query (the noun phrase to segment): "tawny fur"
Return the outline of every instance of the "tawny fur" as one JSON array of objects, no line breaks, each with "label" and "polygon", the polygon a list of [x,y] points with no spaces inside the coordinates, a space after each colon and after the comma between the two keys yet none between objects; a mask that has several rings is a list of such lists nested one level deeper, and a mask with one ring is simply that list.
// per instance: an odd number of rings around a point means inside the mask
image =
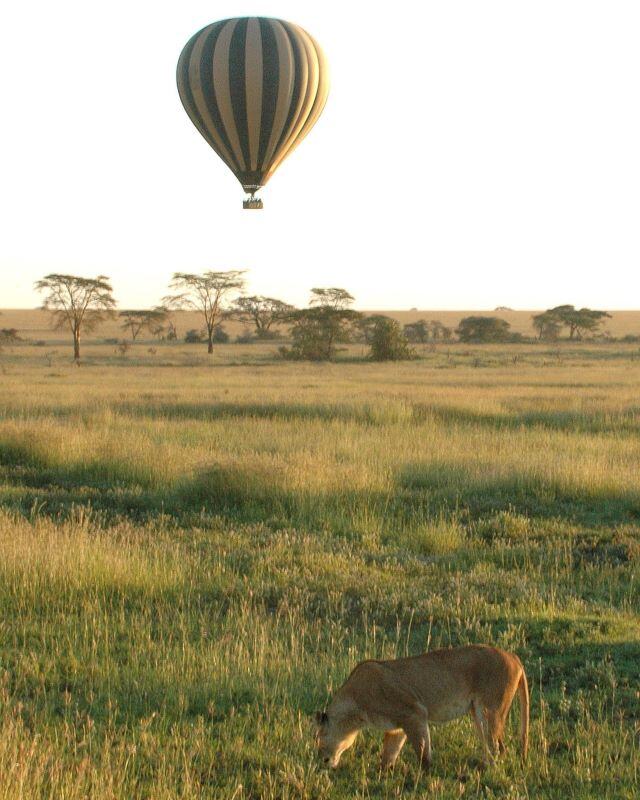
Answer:
[{"label": "tawny fur", "polygon": [[522,757],[526,758],[528,742],[529,704],[528,684],[522,663],[516,655],[488,645],[471,645],[455,648],[438,650],[416,657],[382,661],[365,661],[356,666],[345,682],[335,694],[326,712],[318,715],[318,747],[323,760],[332,767],[336,767],[343,752],[350,747],[361,729],[370,726],[385,731],[382,753],[382,768],[392,768],[405,742],[409,741],[417,755],[423,768],[429,768],[431,761],[430,723],[444,723],[469,713],[473,720],[481,741],[486,762],[491,762],[497,753],[504,750],[503,734],[505,722],[515,694],[519,694],[521,723],[520,730]]}]

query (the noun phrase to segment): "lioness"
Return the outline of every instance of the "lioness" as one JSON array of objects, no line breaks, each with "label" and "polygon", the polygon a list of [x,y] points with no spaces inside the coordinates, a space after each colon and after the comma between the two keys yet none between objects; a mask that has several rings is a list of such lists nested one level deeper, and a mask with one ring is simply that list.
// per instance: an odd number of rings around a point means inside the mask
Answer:
[{"label": "lioness", "polygon": [[515,694],[519,693],[521,722],[520,731],[523,761],[527,755],[529,712],[529,697],[527,679],[521,662],[517,656],[494,647],[483,645],[471,645],[449,649],[440,649],[420,656],[382,661],[368,660],[357,665],[336,693],[326,711],[317,713],[317,743],[322,760],[332,768],[337,767],[342,754],[352,745],[361,728],[371,726],[385,731],[381,759],[383,768],[392,768],[408,737],[424,769],[430,767],[431,747],[429,723],[444,723],[470,712],[480,737],[486,762],[492,762],[496,751],[504,751],[503,736],[504,724]]}]

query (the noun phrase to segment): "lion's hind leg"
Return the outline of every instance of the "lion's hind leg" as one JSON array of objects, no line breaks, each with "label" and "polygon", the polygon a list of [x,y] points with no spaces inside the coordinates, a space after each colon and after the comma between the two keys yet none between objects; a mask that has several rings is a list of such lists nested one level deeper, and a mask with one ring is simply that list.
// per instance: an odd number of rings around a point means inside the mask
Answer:
[{"label": "lion's hind leg", "polygon": [[381,765],[383,769],[392,769],[406,741],[407,737],[403,729],[396,730],[388,731],[384,734],[384,739],[381,757]]},{"label": "lion's hind leg", "polygon": [[490,742],[489,725],[488,720],[483,708],[477,701],[472,701],[471,714],[482,745],[486,765],[494,763],[494,758]]},{"label": "lion's hind leg", "polygon": [[495,704],[489,704],[486,711],[488,726],[489,744],[492,748],[494,753],[501,754],[505,753],[504,734],[505,727],[509,713],[517,688],[517,683],[514,681],[505,691],[499,702]]},{"label": "lion's hind leg", "polygon": [[505,751],[504,738],[504,733],[505,717],[501,710],[487,710],[488,736],[488,742],[493,754],[501,754]]}]

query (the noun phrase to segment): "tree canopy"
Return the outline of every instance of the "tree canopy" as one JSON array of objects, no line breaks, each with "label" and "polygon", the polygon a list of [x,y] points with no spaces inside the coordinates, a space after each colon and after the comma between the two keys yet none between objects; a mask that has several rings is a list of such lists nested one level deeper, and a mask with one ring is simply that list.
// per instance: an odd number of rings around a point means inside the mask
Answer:
[{"label": "tree canopy", "polygon": [[379,321],[389,319],[388,315],[377,314],[372,315],[362,316],[357,323],[357,327],[361,333],[363,339],[366,344],[371,345],[373,339],[375,327]]},{"label": "tree canopy", "polygon": [[576,309],[573,305],[565,304],[547,310],[532,317],[532,323],[538,334],[538,338],[552,340],[558,338],[563,328],[567,328],[570,340],[579,340],[588,335],[593,335],[597,333],[606,318],[612,317],[608,312],[586,308]]},{"label": "tree canopy", "polygon": [[278,299],[269,297],[255,295],[241,297],[236,300],[234,306],[231,310],[232,315],[242,320],[251,321],[254,325],[257,338],[265,339],[270,337],[273,325],[286,320],[289,313],[293,310],[293,306]]},{"label": "tree canopy", "polygon": [[294,310],[288,314],[288,319],[292,324],[291,332],[292,340],[292,349],[281,348],[281,352],[288,357],[315,360],[330,360],[335,356],[338,344],[347,342],[351,339],[354,326],[363,316],[349,307],[355,298],[345,290],[333,287],[328,289],[316,288],[312,289],[309,308]]},{"label": "tree canopy", "polygon": [[532,316],[532,324],[538,335],[537,339],[544,340],[554,341],[558,339],[562,330],[562,324],[559,319],[548,311]]},{"label": "tree canopy", "polygon": [[167,318],[168,314],[168,309],[160,307],[144,310],[125,310],[118,313],[122,321],[121,327],[130,332],[132,340],[135,341],[142,329],[147,328],[152,334],[157,335],[156,331],[161,327]]},{"label": "tree canopy", "polygon": [[312,288],[311,292],[310,305],[315,305],[336,310],[348,308],[352,305],[355,299],[347,290],[335,287],[327,288]]},{"label": "tree canopy", "polygon": [[429,338],[429,323],[424,319],[421,319],[404,325],[404,334],[408,341],[413,343],[424,344],[428,342]]},{"label": "tree canopy", "polygon": [[108,277],[100,275],[95,278],[87,278],[65,274],[51,273],[35,283],[36,291],[46,292],[41,308],[51,314],[55,328],[60,329],[68,326],[72,334],[74,351],[74,360],[79,360],[81,336],[83,332],[89,332],[105,319],[114,316],[115,300],[113,296],[113,290]]},{"label": "tree canopy", "polygon": [[214,333],[215,327],[224,311],[223,302],[227,297],[242,290],[245,284],[244,275],[245,270],[231,270],[219,272],[209,271],[199,274],[178,272],[174,274],[170,284],[170,288],[183,290],[163,298],[163,303],[169,308],[190,308],[201,312],[204,318],[209,354],[213,353]]},{"label": "tree canopy", "polygon": [[456,332],[461,342],[475,342],[480,343],[508,341],[512,336],[510,329],[510,325],[507,321],[497,317],[473,316],[462,318]]},{"label": "tree canopy", "polygon": [[452,335],[452,329],[446,326],[440,320],[430,320],[421,319],[404,325],[404,332],[407,340],[413,343],[426,344],[430,339],[434,342],[442,340],[448,341]]}]

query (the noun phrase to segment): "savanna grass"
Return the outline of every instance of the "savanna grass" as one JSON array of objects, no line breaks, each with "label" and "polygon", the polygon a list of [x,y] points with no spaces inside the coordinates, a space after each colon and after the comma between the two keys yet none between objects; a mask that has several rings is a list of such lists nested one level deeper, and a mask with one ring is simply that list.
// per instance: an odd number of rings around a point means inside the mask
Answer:
[{"label": "savanna grass", "polygon": [[[543,366],[538,354],[513,362],[508,351],[479,348],[480,357],[503,365],[446,367],[446,358],[392,365],[367,364],[161,367],[150,356],[139,363],[64,365],[54,374],[33,357],[8,363],[0,401],[0,798],[331,798],[416,796],[538,798],[636,797],[640,764],[640,597],[639,375],[628,351],[611,349],[610,358],[590,358],[588,347],[567,352],[564,364]],[[366,734],[335,775],[320,769],[314,756],[311,717],[357,661],[367,657],[390,657],[473,641],[492,642],[519,653],[532,685],[532,751],[527,767],[519,765],[514,711],[505,760],[482,773],[474,731],[468,719],[434,731],[434,773],[419,776],[408,752],[391,776],[377,773],[378,737]]]}]

